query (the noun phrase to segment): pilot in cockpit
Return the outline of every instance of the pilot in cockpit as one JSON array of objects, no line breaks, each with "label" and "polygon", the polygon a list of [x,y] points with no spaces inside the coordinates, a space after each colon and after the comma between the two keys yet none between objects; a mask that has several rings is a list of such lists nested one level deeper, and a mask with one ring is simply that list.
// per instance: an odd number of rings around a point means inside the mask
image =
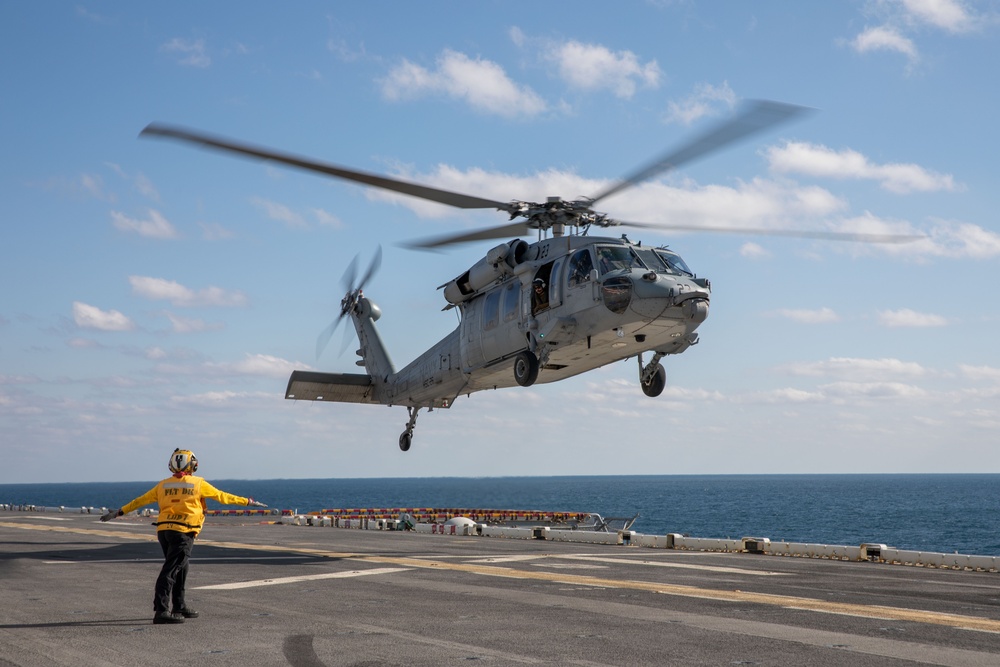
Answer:
[{"label": "pilot in cockpit", "polygon": [[549,305],[547,286],[545,281],[541,278],[537,278],[533,280],[532,299],[532,315],[537,315],[538,313],[547,309]]}]

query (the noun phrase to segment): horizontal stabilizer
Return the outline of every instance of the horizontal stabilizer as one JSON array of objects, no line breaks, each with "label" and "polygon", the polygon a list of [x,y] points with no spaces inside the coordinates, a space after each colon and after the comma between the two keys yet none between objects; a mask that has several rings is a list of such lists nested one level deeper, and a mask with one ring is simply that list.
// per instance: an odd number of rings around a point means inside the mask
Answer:
[{"label": "horizontal stabilizer", "polygon": [[292,372],[286,391],[285,399],[317,401],[381,404],[375,396],[374,387],[371,376],[364,374],[348,374],[328,373],[296,370]]}]

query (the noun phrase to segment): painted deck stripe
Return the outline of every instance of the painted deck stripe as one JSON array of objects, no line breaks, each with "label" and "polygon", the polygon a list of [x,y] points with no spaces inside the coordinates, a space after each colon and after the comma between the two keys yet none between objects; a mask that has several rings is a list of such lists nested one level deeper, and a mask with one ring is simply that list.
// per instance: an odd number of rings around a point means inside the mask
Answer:
[{"label": "painted deck stripe", "polygon": [[662,561],[657,561],[620,558],[600,557],[587,555],[583,556],[575,556],[553,555],[552,558],[577,560],[592,562],[638,565],[660,567],[688,569],[753,576],[793,576],[789,573],[756,570],[719,566],[711,566],[686,563],[677,563]]},{"label": "painted deck stripe", "polygon": [[265,586],[278,585],[311,581],[342,578],[348,578],[372,575],[386,574],[407,571],[411,568],[374,568],[374,569],[346,571],[311,575],[296,576],[219,584],[194,587],[194,590],[233,590]]}]

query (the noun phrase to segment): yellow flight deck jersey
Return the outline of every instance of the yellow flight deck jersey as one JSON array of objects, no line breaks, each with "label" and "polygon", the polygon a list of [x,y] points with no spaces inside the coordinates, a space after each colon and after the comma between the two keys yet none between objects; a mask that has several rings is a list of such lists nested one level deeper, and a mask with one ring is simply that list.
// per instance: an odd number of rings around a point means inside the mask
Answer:
[{"label": "yellow flight deck jersey", "polygon": [[121,508],[121,513],[126,514],[147,504],[157,503],[160,511],[156,530],[172,530],[197,534],[202,528],[204,521],[205,499],[212,498],[225,505],[248,505],[250,499],[218,490],[203,478],[188,474],[175,475],[163,480],[142,496],[135,499]]}]

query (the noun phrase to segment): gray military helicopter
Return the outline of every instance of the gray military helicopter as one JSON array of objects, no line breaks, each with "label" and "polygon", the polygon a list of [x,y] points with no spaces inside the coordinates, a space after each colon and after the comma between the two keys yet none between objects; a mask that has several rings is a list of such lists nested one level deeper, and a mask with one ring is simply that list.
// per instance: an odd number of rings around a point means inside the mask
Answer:
[{"label": "gray military helicopter", "polygon": [[[317,339],[317,359],[338,326],[349,316],[359,338],[358,363],[367,373],[333,373],[298,370],[292,372],[285,394],[286,399],[406,406],[409,417],[398,444],[403,452],[410,449],[419,410],[450,407],[458,396],[484,390],[556,382],[632,356],[637,358],[639,386],[648,397],[660,396],[667,382],[662,358],[682,353],[698,342],[697,328],[708,316],[711,286],[707,279],[696,276],[677,253],[666,247],[644,246],[625,237],[592,237],[590,228],[628,227],[775,235],[867,242],[902,242],[917,238],[910,236],[694,227],[685,225],[623,222],[593,210],[596,203],[624,189],[807,112],[804,107],[768,101],[749,102],[741,112],[592,197],[567,201],[555,196],[542,203],[520,201],[500,202],[375,175],[177,127],[151,123],[139,136],[170,138],[295,167],[460,208],[494,209],[507,213],[514,223],[412,243],[411,247],[430,249],[458,243],[516,237],[491,249],[467,271],[441,286],[447,306],[462,313],[458,327],[403,368],[395,368],[375,325],[382,312],[362,291],[381,263],[381,247],[362,277],[357,279],[357,257],[347,269],[339,315]],[[534,241],[521,239],[535,231]]]}]

